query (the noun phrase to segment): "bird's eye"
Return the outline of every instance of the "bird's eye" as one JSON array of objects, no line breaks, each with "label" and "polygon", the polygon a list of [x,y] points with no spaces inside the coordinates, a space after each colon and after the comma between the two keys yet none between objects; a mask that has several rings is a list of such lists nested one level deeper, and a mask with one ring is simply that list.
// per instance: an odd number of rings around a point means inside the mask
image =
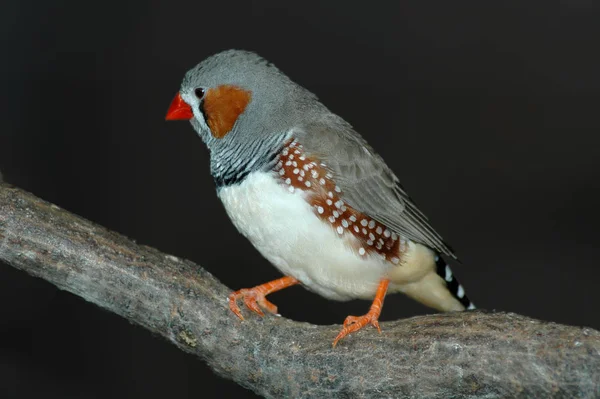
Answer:
[{"label": "bird's eye", "polygon": [[196,88],[194,92],[196,96],[198,99],[202,99],[205,93],[205,90],[202,88]]}]

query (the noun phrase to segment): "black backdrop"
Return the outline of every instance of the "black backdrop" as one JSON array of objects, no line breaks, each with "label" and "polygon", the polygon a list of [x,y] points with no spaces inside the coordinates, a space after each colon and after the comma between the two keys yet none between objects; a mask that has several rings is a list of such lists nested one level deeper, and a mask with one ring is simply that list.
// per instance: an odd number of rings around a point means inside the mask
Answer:
[{"label": "black backdrop", "polygon": [[[255,285],[280,276],[232,227],[214,193],[206,151],[188,123],[164,123],[164,115],[185,71],[206,56],[229,47],[255,50],[319,96],[324,103],[351,122],[385,158],[434,225],[455,248],[464,263],[454,269],[479,307],[518,312],[532,317],[600,328],[597,252],[600,190],[600,118],[599,10],[592,1],[572,0],[559,7],[538,1],[464,2],[403,0],[395,5],[343,1],[286,3],[278,1],[209,2],[195,1],[40,1],[4,0],[0,6],[1,58],[0,166],[7,180],[69,210],[160,250],[199,262],[231,288]],[[252,396],[249,392],[213,375],[202,362],[181,352],[166,341],[49,284],[0,263],[0,397],[7,397],[147,398]],[[335,303],[296,287],[271,296],[285,317],[323,324],[341,323],[347,314],[364,314],[369,302]],[[381,319],[386,320],[426,313],[426,309],[401,296],[388,296]]]}]

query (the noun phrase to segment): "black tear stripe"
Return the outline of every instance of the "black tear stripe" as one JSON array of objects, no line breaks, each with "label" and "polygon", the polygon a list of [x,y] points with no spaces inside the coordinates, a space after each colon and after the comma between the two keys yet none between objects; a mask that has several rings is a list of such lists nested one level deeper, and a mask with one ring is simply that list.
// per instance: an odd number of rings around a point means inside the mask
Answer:
[{"label": "black tear stripe", "polygon": [[[475,309],[475,305],[469,299],[460,283],[454,276],[449,265],[447,263],[442,257],[441,255],[437,254],[435,257],[437,274],[446,282],[446,285],[451,294],[462,304],[464,305],[466,309]],[[463,296],[459,298],[459,291],[461,291],[461,287]]]}]

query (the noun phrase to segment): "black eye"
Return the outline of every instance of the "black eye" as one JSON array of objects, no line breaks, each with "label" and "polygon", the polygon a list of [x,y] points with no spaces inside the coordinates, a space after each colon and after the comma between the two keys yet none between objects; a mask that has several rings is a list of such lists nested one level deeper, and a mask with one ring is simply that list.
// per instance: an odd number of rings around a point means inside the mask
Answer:
[{"label": "black eye", "polygon": [[194,92],[196,96],[198,99],[202,99],[205,93],[205,90],[202,88],[196,88]]}]

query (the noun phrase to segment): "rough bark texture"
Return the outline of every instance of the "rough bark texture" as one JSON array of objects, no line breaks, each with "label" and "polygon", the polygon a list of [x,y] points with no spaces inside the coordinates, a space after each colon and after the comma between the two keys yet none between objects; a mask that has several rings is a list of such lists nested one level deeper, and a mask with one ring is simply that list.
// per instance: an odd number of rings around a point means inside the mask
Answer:
[{"label": "rough bark texture", "polygon": [[43,279],[162,335],[183,350],[201,357],[218,373],[266,397],[337,397],[484,398],[507,397],[600,397],[600,332],[587,328],[573,327],[535,320],[517,314],[473,312],[430,315],[382,324],[382,335],[370,328],[350,336],[332,350],[331,343],[341,326],[317,326],[271,316],[263,318],[249,315],[243,323],[229,311],[225,298],[231,291],[198,265],[138,244],[11,186],[0,182],[0,260]]}]

